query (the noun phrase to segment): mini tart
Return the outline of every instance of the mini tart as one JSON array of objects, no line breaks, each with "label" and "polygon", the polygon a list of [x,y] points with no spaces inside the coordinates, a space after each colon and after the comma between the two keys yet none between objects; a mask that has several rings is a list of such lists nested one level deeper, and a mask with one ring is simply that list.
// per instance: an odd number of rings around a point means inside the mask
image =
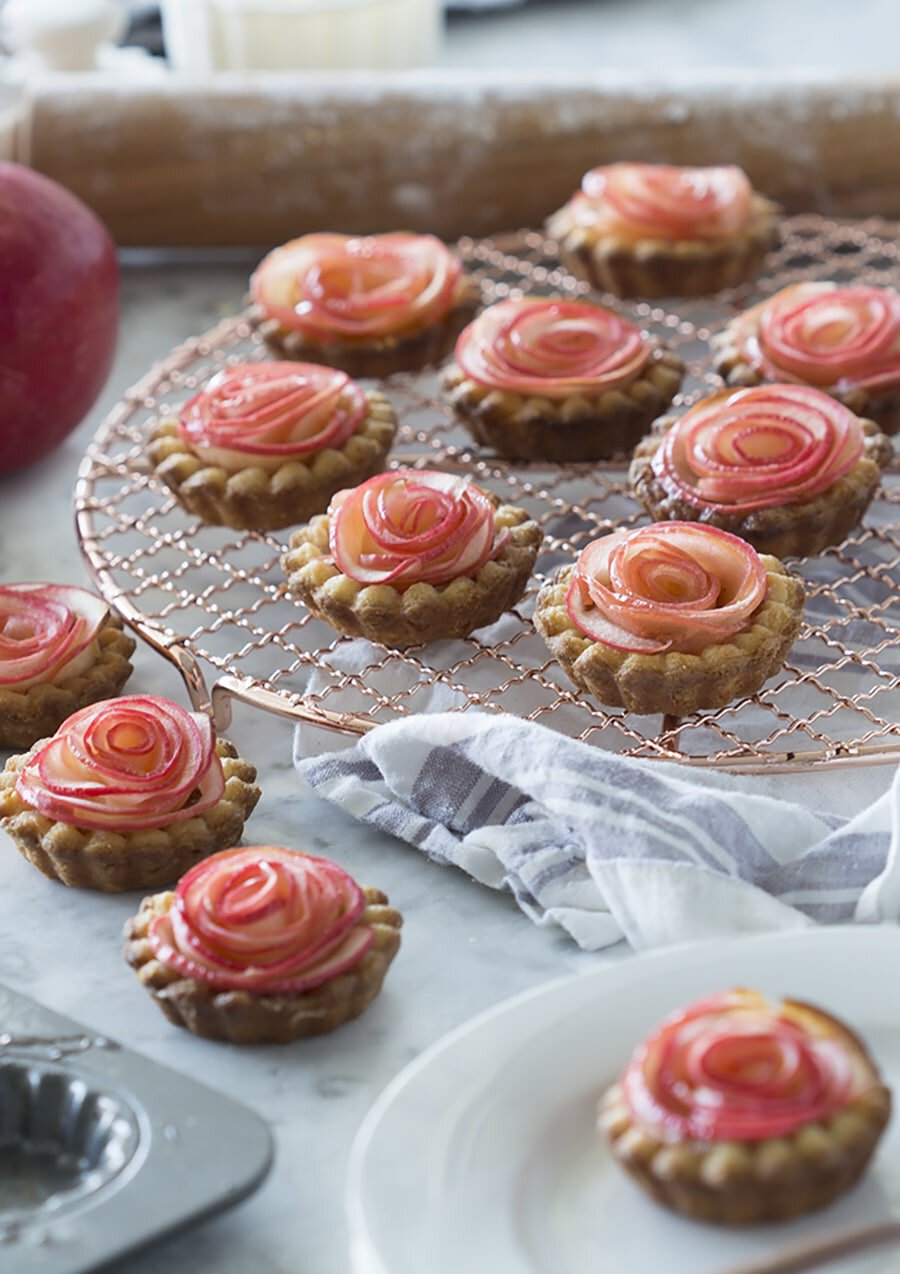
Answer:
[{"label": "mini tart", "polygon": [[581,190],[547,222],[547,232],[557,242],[561,260],[576,276],[587,279],[594,287],[621,297],[656,298],[705,295],[745,282],[757,274],[767,253],[780,242],[779,211],[775,203],[752,191],[742,170],[731,167],[696,169],[658,165],[621,163],[594,169],[585,176]]},{"label": "mini tart", "polygon": [[444,385],[455,411],[476,439],[502,455],[517,458],[566,462],[603,459],[632,448],[660,412],[666,409],[680,385],[684,368],[680,358],[618,315],[586,302],[528,298],[500,303],[484,311],[461,335],[456,348],[456,362],[445,372]]},{"label": "mini tart", "polygon": [[[64,740],[65,724],[53,740],[41,740],[26,754],[10,757],[0,775],[0,825],[11,837],[21,853],[46,876],[68,886],[114,892],[159,886],[175,880],[180,873],[215,851],[235,844],[242,834],[244,823],[259,799],[255,767],[242,760],[229,740],[219,739],[209,748],[215,756],[198,771],[198,786],[188,793],[175,819],[166,822],[162,813],[145,815],[143,819],[109,810],[97,817],[108,825],[88,826],[84,815],[66,822],[42,812],[20,792],[28,769],[50,743]],[[213,799],[203,800],[203,779],[212,766],[216,770]],[[160,788],[158,798],[151,792],[148,798],[151,810],[155,798],[163,809],[165,796]],[[113,702],[147,704],[148,696]],[[122,826],[127,821],[143,824],[129,828]],[[160,825],[151,825],[156,817]]]},{"label": "mini tart", "polygon": [[[385,396],[373,390],[364,391],[341,373],[303,364],[259,363],[240,365],[216,375],[207,387],[186,405],[179,419],[162,419],[149,438],[148,454],[157,475],[173,492],[181,505],[207,523],[264,532],[303,522],[325,509],[337,489],[363,481],[383,468],[397,428],[396,414]],[[280,440],[293,429],[304,439],[295,453],[290,442],[258,443],[263,450],[255,453],[250,445],[239,451],[230,449],[259,417],[265,422],[267,435]],[[334,399],[334,409],[307,439],[308,419],[314,414],[321,419],[323,393]],[[312,406],[291,388],[302,380],[310,383]]]},{"label": "mini tart", "polygon": [[[771,1006],[756,992],[735,991],[705,1000],[685,1011],[686,1016],[708,1007],[721,1018],[728,1012],[758,1014],[761,1020],[775,1021],[775,1035],[760,1041],[759,1050],[776,1050],[780,1032],[812,1042],[812,1048],[834,1049],[845,1058],[853,1076],[850,1090],[835,1102],[811,1104],[812,1118],[770,1123],[778,1135],[717,1137],[686,1134],[682,1109],[670,1126],[663,1126],[638,1114],[632,1087],[637,1082],[634,1068],[650,1063],[658,1034],[677,1027],[678,1017],[669,1022],[635,1054],[621,1081],[610,1088],[600,1103],[598,1123],[618,1164],[658,1203],[698,1220],[734,1226],[787,1220],[826,1206],[850,1189],[863,1174],[891,1115],[891,1096],[863,1043],[838,1020],[810,1005],[794,1001]],[[686,1084],[685,1109],[689,1109],[693,1093]],[[730,1046],[742,1047],[739,1035],[728,1040]],[[768,1101],[763,1098],[758,1105],[764,1118]],[[747,1102],[747,1086],[738,1097]],[[637,1101],[642,1104],[643,1092],[637,1088]],[[744,1019],[752,1031],[752,1016]],[[803,1081],[794,1071],[792,1082]]]},{"label": "mini tart", "polygon": [[[132,673],[130,658],[135,648],[135,641],[123,628],[121,620],[90,594],[85,594],[103,608],[85,660],[78,661],[68,670],[63,668],[58,681],[37,681],[19,688],[14,681],[0,686],[0,748],[27,748],[46,735],[52,733],[73,712],[92,703],[113,697],[119,693]],[[65,588],[65,593],[82,594],[85,590]],[[15,590],[25,587],[14,585]]]},{"label": "mini tart", "polygon": [[[695,651],[671,649],[656,654],[624,649],[589,636],[573,620],[568,603],[582,559],[604,541],[598,541],[586,549],[578,563],[561,567],[539,592],[534,618],[535,627],[572,682],[602,703],[639,714],[665,714],[683,716],[702,709],[714,709],[755,693],[781,666],[801,626],[805,590],[802,583],[774,557],[766,556],[757,559],[764,576],[762,599],[749,614],[742,628]],[[691,523],[665,523],[666,533],[686,527],[742,544],[735,536]],[[756,557],[755,551],[745,544],[743,548]],[[641,528],[645,535],[656,528]]]},{"label": "mini tart", "polygon": [[[163,892],[144,899],[137,915],[127,921],[125,958],[169,1021],[202,1037],[239,1044],[288,1043],[304,1037],[326,1034],[360,1015],[380,991],[388,969],[399,948],[402,917],[380,890],[355,886],[359,911],[354,927],[370,931],[369,945],[357,963],[305,990],[266,990],[264,984],[253,989],[219,985],[170,966],[158,956],[159,944],[153,942],[154,927],[169,916],[178,903],[178,892]],[[237,851],[244,857],[265,852],[269,847]],[[222,855],[208,861],[214,868]]]},{"label": "mini tart", "polygon": [[[365,638],[397,649],[462,636],[493,622],[520,599],[526,589],[542,539],[540,528],[522,509],[498,503],[493,496],[463,479],[424,471],[398,470],[371,480],[365,487],[336,497],[328,514],[295,531],[281,564],[288,578],[288,590],[314,614],[345,635]],[[414,540],[409,551],[397,551],[390,561],[390,569],[369,572],[361,568],[353,547],[345,553],[354,576],[340,569],[342,523],[355,519],[375,483],[389,488],[388,499],[395,495],[402,503],[396,514],[396,525],[410,512],[415,520],[414,506],[402,507],[410,490],[416,500],[435,491],[452,506],[460,493],[477,507],[477,526],[469,526],[457,547],[438,557],[442,526],[439,522],[429,545],[432,569],[423,576],[420,542]],[[366,533],[355,526],[348,533],[348,540]]]},{"label": "mini tart", "polygon": [[269,347],[280,357],[312,361],[341,369],[356,378],[376,378],[440,363],[452,350],[457,337],[476,312],[482,299],[478,281],[464,274],[460,259],[434,236],[397,233],[362,237],[323,233],[304,236],[277,248],[263,260],[251,279],[251,293],[263,317],[261,330]]},{"label": "mini tart", "polygon": [[752,386],[775,381],[788,381],[815,386],[843,403],[856,415],[873,420],[888,435],[900,431],[900,294],[892,289],[864,286],[843,287],[829,281],[790,285],[736,317],[710,341],[716,369],[729,385]]},{"label": "mini tart", "polygon": [[[845,408],[819,392],[796,386],[772,386],[771,390],[727,390],[703,400],[681,418],[666,417],[654,424],[653,433],[638,444],[628,473],[634,495],[654,521],[679,520],[707,523],[744,538],[758,550],[777,556],[811,556],[842,542],[862,518],[878,487],[882,472],[894,454],[890,443],[874,422],[853,417]],[[701,414],[713,424],[715,413],[727,428],[746,432],[749,426],[767,427],[762,415],[780,409],[797,419],[811,402],[819,420],[835,426],[830,452],[820,471],[836,475],[825,487],[794,498],[780,482],[777,467],[769,464],[767,486],[762,492],[763,507],[730,509],[727,504],[706,502],[688,486],[673,480],[670,469],[675,430],[687,435]],[[852,432],[854,445],[848,454],[836,427]],[[742,467],[736,464],[735,471],[742,477]]]}]

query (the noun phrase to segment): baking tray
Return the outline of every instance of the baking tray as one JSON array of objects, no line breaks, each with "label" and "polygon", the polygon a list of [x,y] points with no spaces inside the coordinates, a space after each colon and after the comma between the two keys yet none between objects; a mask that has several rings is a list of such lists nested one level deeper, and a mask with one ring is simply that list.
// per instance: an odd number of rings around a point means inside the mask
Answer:
[{"label": "baking tray", "polygon": [[264,1122],[244,1107],[7,988],[0,986],[0,1270],[7,1274],[81,1274],[241,1201],[262,1182],[272,1163],[272,1141]]},{"label": "baking tray", "polygon": [[[87,565],[99,589],[139,634],[178,666],[195,706],[212,709],[221,728],[227,725],[232,698],[303,723],[358,735],[384,721],[433,709],[508,711],[620,753],[751,771],[884,761],[900,758],[900,605],[895,582],[900,561],[900,483],[889,473],[861,528],[822,556],[794,561],[808,585],[806,624],[783,669],[757,696],[687,718],[638,717],[602,707],[573,689],[529,621],[541,580],[598,534],[646,520],[626,489],[623,463],[608,466],[527,464],[504,461],[477,447],[453,417],[434,373],[395,375],[378,386],[394,401],[401,423],[391,463],[469,473],[508,502],[526,507],[542,525],[546,538],[530,588],[516,610],[470,638],[401,652],[340,637],[286,596],[279,561],[290,531],[261,535],[205,525],[183,511],[150,470],[145,453],[146,432],[161,415],[172,411],[223,365],[267,355],[252,307],[176,350],[126,395],[101,427],[82,465],[76,491],[76,520]],[[720,382],[710,367],[708,337],[737,311],[794,280],[830,278],[900,285],[900,225],[876,221],[843,223],[809,216],[794,218],[760,281],[711,297],[662,305],[597,298],[653,332],[681,354],[689,369],[675,407],[690,404]],[[538,232],[524,231],[493,240],[461,240],[461,253],[480,282],[486,303],[527,293],[581,295],[589,289],[560,266],[551,243]]]}]

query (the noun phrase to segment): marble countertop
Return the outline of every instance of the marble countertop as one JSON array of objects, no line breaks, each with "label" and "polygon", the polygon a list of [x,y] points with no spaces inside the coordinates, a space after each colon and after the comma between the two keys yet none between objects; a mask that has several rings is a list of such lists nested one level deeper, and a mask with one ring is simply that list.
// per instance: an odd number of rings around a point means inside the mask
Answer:
[{"label": "marble countertop", "polygon": [[[452,870],[436,866],[398,842],[360,826],[306,790],[291,767],[291,726],[286,722],[236,706],[231,737],[259,769],[263,798],[248,827],[247,839],[311,848],[336,859],[360,879],[384,889],[406,915],[403,946],[380,997],[361,1019],[330,1036],[286,1047],[241,1048],[202,1041],[169,1025],[120,957],[122,923],[135,910],[139,895],[101,895],[69,890],[43,879],[5,840],[0,855],[0,981],[248,1104],[269,1123],[276,1141],[276,1167],[259,1192],[234,1210],[113,1267],[116,1274],[346,1274],[348,1262],[343,1214],[344,1171],[354,1135],[373,1099],[408,1062],[447,1031],[506,997],[558,976],[628,956],[622,947],[595,956],[579,952],[561,931],[532,926],[508,896],[492,893]],[[71,491],[81,454],[103,414],[122,392],[179,341],[206,328],[239,305],[247,277],[247,264],[130,266],[124,273],[122,339],[116,365],[102,400],[77,432],[44,464],[0,481],[0,582],[27,579],[86,580],[72,524]],[[770,791],[850,814],[886,788],[890,767],[843,772],[840,784],[823,774],[768,781]],[[129,689],[184,698],[178,676],[162,658],[141,648]]]}]

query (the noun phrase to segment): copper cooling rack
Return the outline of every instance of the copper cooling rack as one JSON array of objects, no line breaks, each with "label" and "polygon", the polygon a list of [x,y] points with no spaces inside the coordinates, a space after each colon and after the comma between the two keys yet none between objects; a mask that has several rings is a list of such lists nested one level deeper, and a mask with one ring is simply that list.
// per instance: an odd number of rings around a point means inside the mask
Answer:
[{"label": "copper cooling rack", "polygon": [[[891,760],[900,757],[900,482],[889,474],[862,527],[837,548],[794,564],[809,584],[804,626],[783,671],[754,698],[684,719],[634,716],[601,707],[574,691],[529,622],[542,579],[600,532],[644,520],[624,485],[624,466],[511,464],[475,447],[442,401],[437,373],[394,376],[383,384],[402,420],[392,462],[468,473],[511,503],[523,505],[542,525],[546,538],[531,588],[517,609],[465,641],[447,641],[401,653],[340,637],[284,594],[279,559],[289,532],[265,536],[204,525],[185,513],[150,471],[143,446],[149,425],[188,397],[222,365],[265,356],[256,314],[249,309],[179,348],[128,393],[105,421],[83,460],[76,491],[77,526],[88,566],[99,588],[134,629],[180,668],[194,705],[212,708],[220,725],[226,724],[232,698],[316,727],[357,734],[393,718],[434,709],[506,711],[618,752],[749,771]],[[678,303],[676,308],[599,299],[650,329],[679,351],[690,369],[679,404],[693,402],[719,380],[709,368],[706,341],[735,311],[791,282],[806,279],[858,280],[900,286],[900,226],[880,222],[836,223],[810,216],[794,219],[763,280],[710,299]],[[560,267],[540,233],[523,232],[489,241],[463,241],[460,250],[482,284],[486,303],[525,292],[574,294],[588,289]]]}]

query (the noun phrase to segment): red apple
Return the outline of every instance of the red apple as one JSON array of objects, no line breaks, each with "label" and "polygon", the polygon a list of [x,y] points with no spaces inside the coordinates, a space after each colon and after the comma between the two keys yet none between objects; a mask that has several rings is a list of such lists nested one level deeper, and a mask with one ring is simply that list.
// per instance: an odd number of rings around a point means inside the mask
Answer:
[{"label": "red apple", "polygon": [[115,350],[118,322],[118,268],[114,242],[103,224],[87,206],[61,185],[23,166],[0,161],[0,474],[14,470],[45,456],[84,418],[106,382]]}]

